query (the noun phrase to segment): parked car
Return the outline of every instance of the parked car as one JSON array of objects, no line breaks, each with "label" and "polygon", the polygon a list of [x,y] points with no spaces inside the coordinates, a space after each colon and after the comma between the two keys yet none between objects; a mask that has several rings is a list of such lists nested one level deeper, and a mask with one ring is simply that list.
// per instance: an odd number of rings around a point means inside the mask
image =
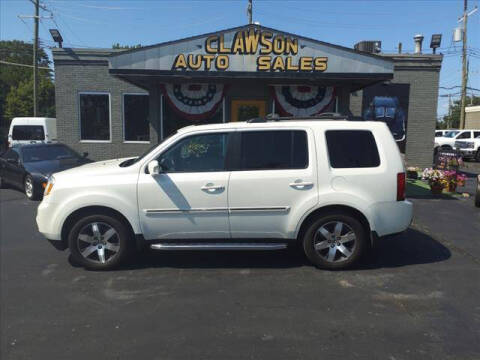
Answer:
[{"label": "parked car", "polygon": [[9,185],[16,187],[24,191],[27,197],[31,200],[37,200],[41,198],[49,176],[55,172],[64,170],[91,162],[87,157],[87,153],[81,156],[66,145],[57,143],[58,144],[39,144],[15,145],[0,156],[0,186]]},{"label": "parked car", "polygon": [[10,147],[17,144],[24,144],[57,142],[56,122],[56,118],[34,117],[18,117],[12,119],[9,130],[8,137],[8,142]]},{"label": "parked car", "polygon": [[445,135],[447,133],[453,131],[457,131],[457,129],[443,129],[441,130],[435,130],[435,137],[441,137]]},{"label": "parked car", "polygon": [[341,269],[353,265],[368,251],[372,239],[404,231],[412,221],[412,204],[405,199],[405,170],[397,145],[387,125],[382,122],[331,120],[266,121],[262,122],[243,122],[186,127],[140,157],[97,162],[55,174],[49,178],[44,197],[38,208],[36,221],[40,232],[58,249],[69,248],[73,259],[87,268],[100,270],[113,268],[124,262],[135,245],[160,250],[269,250],[286,248],[290,244],[300,244],[311,262],[320,268]]},{"label": "parked car", "polygon": [[444,136],[440,137],[436,137],[434,145],[435,150],[442,149],[454,149],[455,142],[459,140],[465,140],[472,139],[480,135],[480,129],[470,129],[468,130],[452,130],[447,132]]},{"label": "parked car", "polygon": [[456,150],[460,151],[461,154],[464,159],[473,159],[479,162],[480,162],[480,135],[475,138],[467,141],[463,140],[461,141],[456,141],[454,146]]}]

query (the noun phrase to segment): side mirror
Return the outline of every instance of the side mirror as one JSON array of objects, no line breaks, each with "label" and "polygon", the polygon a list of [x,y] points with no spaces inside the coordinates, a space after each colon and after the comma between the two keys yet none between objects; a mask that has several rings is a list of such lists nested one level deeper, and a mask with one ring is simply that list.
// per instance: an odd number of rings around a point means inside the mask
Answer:
[{"label": "side mirror", "polygon": [[160,173],[160,169],[159,164],[157,160],[153,160],[148,163],[147,167],[149,174],[153,176],[153,175],[157,175]]},{"label": "side mirror", "polygon": [[87,152],[83,152],[82,157],[84,158],[88,158],[86,157],[90,154]]}]

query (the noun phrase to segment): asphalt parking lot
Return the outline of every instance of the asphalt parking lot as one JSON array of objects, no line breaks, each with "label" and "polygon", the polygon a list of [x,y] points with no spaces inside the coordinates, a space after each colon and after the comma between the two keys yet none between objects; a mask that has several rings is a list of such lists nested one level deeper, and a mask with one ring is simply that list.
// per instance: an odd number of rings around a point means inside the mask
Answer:
[{"label": "asphalt parking lot", "polygon": [[0,189],[1,266],[1,359],[327,359],[480,359],[480,209],[473,207],[473,198],[441,199],[415,199],[415,222],[405,234],[380,243],[369,263],[353,270],[337,272],[321,271],[310,266],[302,255],[292,250],[272,252],[199,252],[153,253],[139,258],[126,268],[112,272],[91,272],[69,264],[68,252],[58,252],[37,233],[34,218],[38,203],[27,201],[21,192]]}]

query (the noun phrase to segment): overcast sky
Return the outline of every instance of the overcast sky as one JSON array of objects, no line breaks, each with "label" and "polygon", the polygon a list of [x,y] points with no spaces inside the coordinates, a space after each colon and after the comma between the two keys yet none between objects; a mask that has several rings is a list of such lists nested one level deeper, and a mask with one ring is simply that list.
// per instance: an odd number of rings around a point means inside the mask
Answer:
[{"label": "overcast sky", "polygon": [[[463,10],[463,0],[399,1],[315,1],[268,1],[254,0],[253,19],[266,26],[304,36],[349,47],[362,40],[381,40],[383,52],[397,52],[398,43],[402,41],[404,52],[413,52],[413,36],[418,33],[425,35],[424,52],[429,53],[430,36],[434,33],[443,33],[441,52],[445,54],[441,75],[440,86],[449,87],[461,85],[461,43],[452,43],[452,33]],[[51,12],[41,11],[42,16],[49,17],[53,15],[53,19],[41,19],[40,37],[44,46],[54,46],[48,32],[48,28],[59,28],[64,39],[64,47],[87,47],[110,48],[113,43],[148,45],[247,24],[246,0],[230,1],[173,1],[161,0],[139,1],[115,0],[105,1],[65,0],[40,0]],[[33,35],[32,19],[20,19],[17,15],[32,15],[34,5],[28,0],[0,0],[0,39],[5,40],[18,39],[31,42]],[[469,86],[480,89],[480,11],[469,17],[468,36],[470,51],[470,74]],[[438,115],[443,115],[447,110],[447,99],[440,97]],[[479,6],[479,0],[469,0],[469,9]],[[451,90],[440,90],[440,94],[459,93],[459,88]]]}]

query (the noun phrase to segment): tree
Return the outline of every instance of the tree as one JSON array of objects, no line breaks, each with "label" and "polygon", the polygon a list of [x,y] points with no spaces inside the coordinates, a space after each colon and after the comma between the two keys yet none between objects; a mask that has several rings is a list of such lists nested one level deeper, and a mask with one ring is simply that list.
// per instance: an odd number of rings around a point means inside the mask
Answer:
[{"label": "tree", "polygon": [[[28,82],[32,84],[32,98],[33,96],[33,68],[4,64],[0,64],[0,127],[8,127],[11,117],[19,116],[14,112],[10,114],[8,118],[5,113],[6,100],[9,93],[13,88],[17,88],[17,96],[22,83],[24,88]],[[33,49],[33,45],[16,40],[10,41],[0,41],[0,59],[4,61],[28,65],[32,65]],[[41,69],[38,71],[39,77],[39,84],[49,82],[51,83],[46,87],[53,86],[52,77],[52,73],[48,70]],[[47,55],[43,49],[39,47],[37,61],[39,66],[43,67],[47,67],[51,64]],[[51,103],[54,99],[53,93],[47,92],[51,99],[43,99],[44,103]],[[31,111],[23,114],[31,116],[33,112],[33,97],[31,100],[32,104]],[[40,105],[38,109],[43,109]],[[40,95],[40,104],[42,101]],[[42,110],[40,112],[43,116]]]},{"label": "tree", "polygon": [[[460,114],[461,100],[457,98],[449,108],[449,115],[445,115],[442,121],[437,121],[437,129],[446,129],[453,128],[455,129],[459,127],[460,119]],[[466,100],[466,104],[474,106],[476,105],[480,105],[480,96],[472,95],[472,97],[467,96]]]},{"label": "tree", "polygon": [[[5,105],[5,118],[10,119],[17,117],[31,116],[33,112],[33,79],[31,78],[22,81],[19,85],[11,87],[11,88],[6,98]],[[41,76],[38,86],[38,107],[40,116],[51,117],[55,117],[55,90],[53,82],[49,79]]]}]

